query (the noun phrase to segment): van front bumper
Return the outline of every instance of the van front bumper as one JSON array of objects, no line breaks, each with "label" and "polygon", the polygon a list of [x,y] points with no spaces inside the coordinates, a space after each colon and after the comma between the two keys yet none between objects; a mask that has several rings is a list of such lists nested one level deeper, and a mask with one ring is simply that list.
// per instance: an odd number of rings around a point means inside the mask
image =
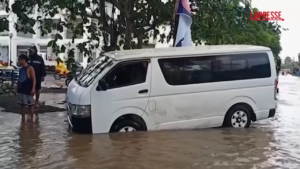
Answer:
[{"label": "van front bumper", "polygon": [[92,120],[91,116],[89,117],[82,117],[73,115],[72,113],[69,105],[67,105],[67,115],[69,126],[72,130],[73,132],[78,133],[84,134],[88,134],[92,133]]},{"label": "van front bumper", "polygon": [[70,115],[68,115],[68,121],[71,128],[73,132],[78,133],[84,134],[88,134],[92,133],[92,130],[91,117],[87,117],[83,118]]}]

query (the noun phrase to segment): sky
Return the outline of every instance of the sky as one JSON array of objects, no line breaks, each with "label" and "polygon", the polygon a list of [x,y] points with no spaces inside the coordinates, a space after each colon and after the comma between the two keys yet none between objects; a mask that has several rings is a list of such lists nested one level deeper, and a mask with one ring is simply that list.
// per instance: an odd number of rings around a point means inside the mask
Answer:
[{"label": "sky", "polygon": [[299,61],[297,56],[299,52],[300,54],[300,24],[299,15],[297,11],[297,8],[299,8],[300,2],[299,0],[286,0],[252,0],[252,7],[256,7],[257,8],[261,11],[281,11],[282,17],[285,20],[283,21],[278,22],[282,27],[290,29],[287,31],[282,32],[281,38],[281,42],[282,50],[280,54],[280,58],[281,57],[283,61],[285,57],[288,56],[295,59],[295,61]]}]

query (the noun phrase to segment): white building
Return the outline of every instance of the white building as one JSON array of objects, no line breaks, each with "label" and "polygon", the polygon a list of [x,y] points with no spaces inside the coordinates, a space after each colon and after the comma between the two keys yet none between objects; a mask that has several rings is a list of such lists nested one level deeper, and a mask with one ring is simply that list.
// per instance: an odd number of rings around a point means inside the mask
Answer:
[{"label": "white building", "polygon": [[[16,32],[15,27],[15,23],[17,23],[17,16],[12,13],[9,15],[5,11],[5,6],[0,4],[0,17],[7,16],[9,21],[10,21],[9,26],[9,31],[4,32],[0,32],[0,60],[9,62],[9,55],[11,55],[11,61],[15,64],[17,61],[17,56],[22,53],[27,53],[30,46],[35,45],[37,46],[39,53],[43,53],[49,57],[56,55],[52,52],[52,48],[47,47],[48,42],[53,38],[56,32],[51,33],[46,36],[42,36],[39,30],[36,25],[35,30],[36,34],[31,34],[29,33],[25,34],[21,32]],[[71,32],[66,29],[60,34],[63,36],[63,40],[58,43],[62,44],[70,44],[72,36],[72,32]],[[83,65],[86,65],[87,59],[86,57],[83,57],[83,54],[79,52],[78,48],[75,48],[75,59],[78,61],[83,63]],[[150,43],[150,47],[169,47],[172,42],[169,44],[162,44],[160,43],[156,45],[156,40],[151,38]],[[88,38],[88,33],[84,33],[82,36],[75,40],[76,43],[70,47],[75,47],[76,44],[84,41]],[[62,11],[61,13],[53,17],[54,22],[58,22],[60,19],[64,20],[65,13]],[[101,49],[96,49],[93,53],[93,57],[98,57]],[[36,18],[39,15],[36,9],[31,15]],[[66,54],[60,54],[58,57],[65,58]],[[10,5],[14,4],[14,0],[10,0]],[[170,27],[169,28],[165,31],[169,31]]]}]

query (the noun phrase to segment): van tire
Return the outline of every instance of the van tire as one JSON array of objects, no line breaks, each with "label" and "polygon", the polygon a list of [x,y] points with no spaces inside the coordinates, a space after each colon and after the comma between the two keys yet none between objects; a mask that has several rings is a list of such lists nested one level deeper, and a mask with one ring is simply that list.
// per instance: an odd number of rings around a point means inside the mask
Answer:
[{"label": "van tire", "polygon": [[129,119],[123,119],[125,120],[120,120],[118,121],[114,124],[113,125],[111,129],[111,131],[112,133],[117,132],[129,132],[144,131],[140,124],[137,122],[133,120]]},{"label": "van tire", "polygon": [[251,124],[251,111],[247,105],[239,104],[229,109],[225,117],[223,126],[225,127],[240,128],[249,128]]}]

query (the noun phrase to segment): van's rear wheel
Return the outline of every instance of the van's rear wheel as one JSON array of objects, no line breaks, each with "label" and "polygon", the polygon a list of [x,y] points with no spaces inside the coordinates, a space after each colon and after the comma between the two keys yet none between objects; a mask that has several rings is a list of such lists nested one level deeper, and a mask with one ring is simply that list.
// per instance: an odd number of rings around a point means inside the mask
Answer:
[{"label": "van's rear wheel", "polygon": [[241,105],[237,105],[233,107],[227,112],[227,113],[224,120],[224,127],[242,128],[249,128],[251,123],[251,111],[247,106]]},{"label": "van's rear wheel", "polygon": [[118,121],[112,126],[111,132],[130,132],[143,131],[143,129],[139,123],[133,120],[129,119],[126,119]]}]

